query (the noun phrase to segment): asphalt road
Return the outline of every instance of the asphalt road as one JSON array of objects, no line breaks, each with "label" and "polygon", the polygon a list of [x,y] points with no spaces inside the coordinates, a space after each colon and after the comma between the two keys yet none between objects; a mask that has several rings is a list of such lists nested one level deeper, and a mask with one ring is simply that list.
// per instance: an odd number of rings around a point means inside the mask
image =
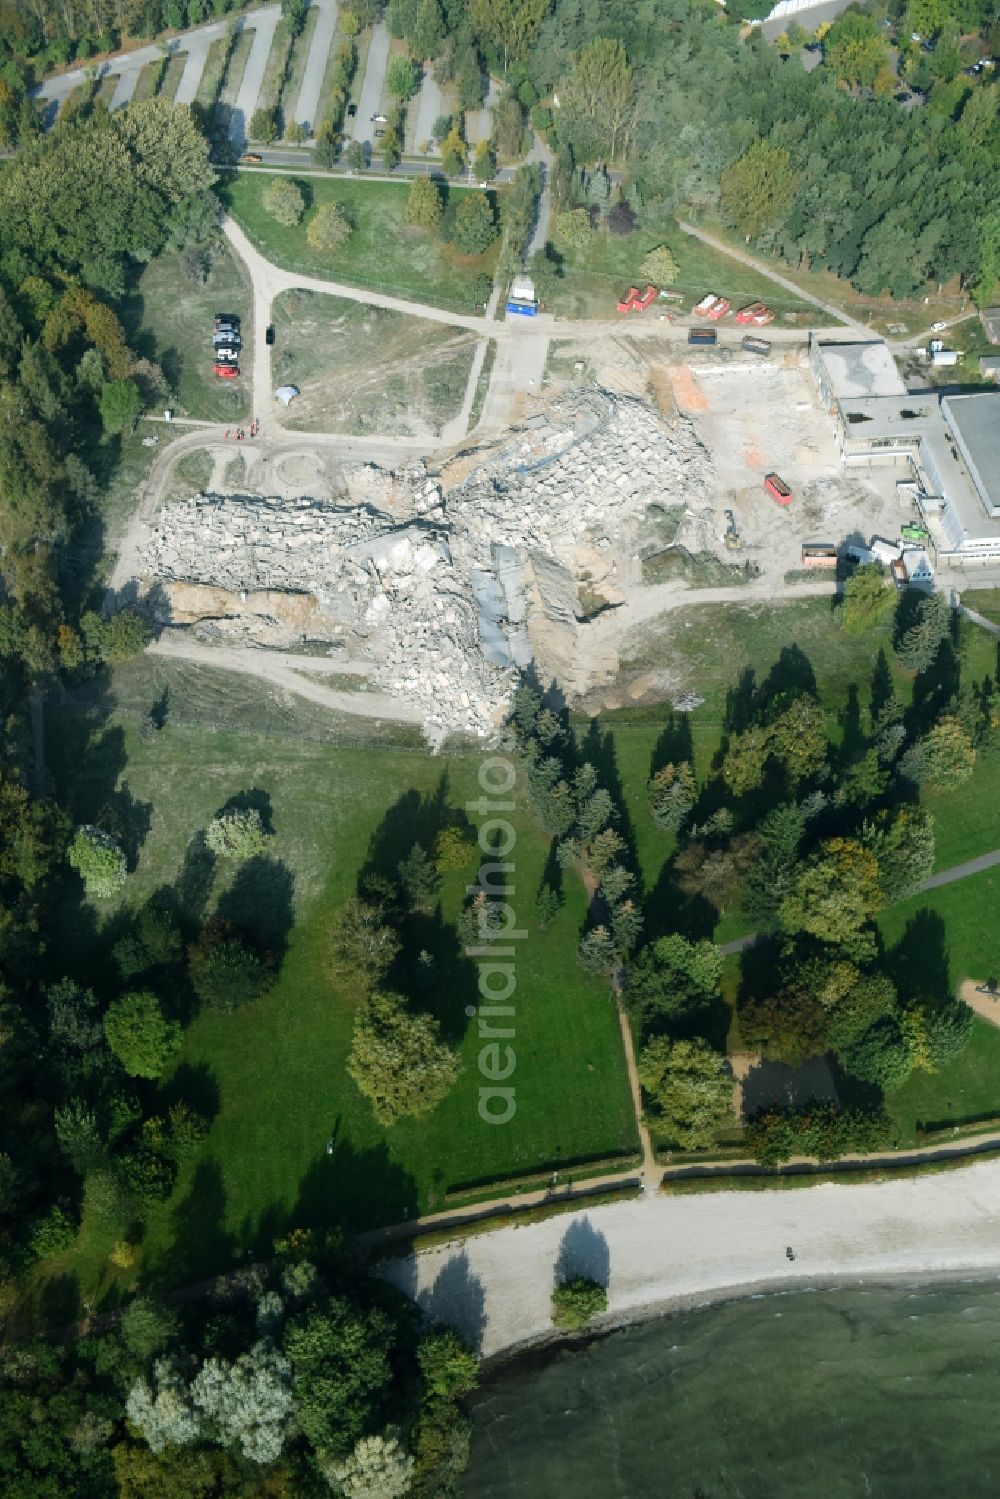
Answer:
[{"label": "asphalt road", "polygon": [[825,3],[810,6],[804,9],[766,18],[761,26],[762,33],[769,41],[786,30],[793,19],[807,32],[812,33],[824,22],[832,23],[847,7],[851,0],[825,0]]},{"label": "asphalt road", "polygon": [[294,112],[294,120],[306,128],[313,135],[319,122],[318,116],[321,90],[337,20],[337,0],[313,0],[313,6],[318,12],[317,22],[312,38],[298,98]]},{"label": "asphalt road", "polygon": [[431,140],[433,127],[438,117],[445,112],[443,94],[429,66],[425,68],[422,82],[415,106],[411,106],[409,113],[414,122],[412,129],[407,131],[407,145],[409,149],[418,149]]},{"label": "asphalt road", "polygon": [[371,117],[379,111],[390,46],[390,36],[386,23],[380,22],[373,30],[367,60],[366,68],[358,103],[358,112],[354,122],[356,141],[373,143],[375,125]]}]

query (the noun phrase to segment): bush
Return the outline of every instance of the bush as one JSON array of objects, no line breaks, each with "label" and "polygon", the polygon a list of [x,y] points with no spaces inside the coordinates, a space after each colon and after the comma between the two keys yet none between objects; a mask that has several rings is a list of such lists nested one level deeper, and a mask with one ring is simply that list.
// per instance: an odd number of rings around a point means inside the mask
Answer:
[{"label": "bush", "polygon": [[462,254],[473,255],[483,253],[496,238],[497,230],[492,207],[484,192],[473,192],[463,195],[454,212],[451,241]]},{"label": "bush", "polygon": [[110,835],[91,825],[79,827],[69,848],[67,858],[70,865],[80,875],[89,896],[101,899],[111,898],[124,886],[127,876],[127,864],[125,854]]},{"label": "bush", "polygon": [[557,249],[564,253],[570,253],[586,249],[589,245],[592,237],[592,228],[590,214],[586,208],[578,208],[558,213],[553,227],[552,240]]},{"label": "bush", "polygon": [[99,405],[101,419],[106,433],[113,436],[133,429],[142,409],[142,397],[134,381],[127,377],[106,382],[102,387]]},{"label": "bush", "polygon": [[266,848],[269,835],[264,827],[261,813],[255,808],[235,809],[221,813],[214,818],[205,833],[205,842],[210,851],[220,857],[243,861],[261,854]]},{"label": "bush", "polygon": [[104,1018],[104,1030],[108,1045],[130,1075],[153,1079],[160,1076],[180,1046],[181,1032],[177,1024],[166,1019],[156,995],[149,991],[137,991],[122,995],[110,1004]]},{"label": "bush", "polygon": [[552,1325],[565,1330],[574,1330],[580,1328],[593,1318],[607,1311],[608,1301],[606,1290],[599,1283],[584,1277],[578,1277],[558,1285],[552,1292]]},{"label": "bush", "polygon": [[49,1258],[62,1253],[72,1245],[76,1238],[77,1232],[76,1226],[65,1211],[57,1205],[53,1205],[44,1215],[35,1221],[29,1233],[29,1244],[31,1252],[37,1259]]},{"label": "bush", "polygon": [[434,864],[438,874],[460,871],[467,868],[475,846],[474,840],[460,828],[453,825],[440,830],[435,840],[434,853]]},{"label": "bush", "polygon": [[306,232],[306,238],[311,248],[321,253],[332,254],[342,247],[350,237],[352,227],[339,205],[333,202],[328,202],[320,205],[310,219]]},{"label": "bush", "polygon": [[80,630],[85,644],[87,657],[92,662],[123,661],[143,651],[150,640],[152,632],[147,622],[133,608],[125,608],[106,618],[95,611],[85,611],[80,618]]},{"label": "bush", "polygon": [[679,273],[677,263],[672,253],[666,245],[661,244],[650,250],[644,258],[640,267],[640,274],[648,281],[663,286],[668,286],[675,281]]},{"label": "bush", "polygon": [[271,145],[278,137],[277,110],[273,108],[256,108],[251,117],[248,132],[249,140]]},{"label": "bush", "polygon": [[283,227],[292,227],[300,223],[305,207],[305,200],[302,192],[295,182],[283,176],[271,176],[268,181],[262,195],[263,208]]},{"label": "bush", "polygon": [[245,944],[231,928],[220,922],[207,924],[198,941],[189,948],[189,968],[192,985],[199,998],[211,1010],[230,1012],[260,997],[268,987],[269,973],[261,958]]},{"label": "bush", "polygon": [[437,227],[442,217],[443,207],[440,191],[430,176],[418,176],[413,179],[408,196],[405,212],[405,220],[409,224],[428,229],[433,229]]}]

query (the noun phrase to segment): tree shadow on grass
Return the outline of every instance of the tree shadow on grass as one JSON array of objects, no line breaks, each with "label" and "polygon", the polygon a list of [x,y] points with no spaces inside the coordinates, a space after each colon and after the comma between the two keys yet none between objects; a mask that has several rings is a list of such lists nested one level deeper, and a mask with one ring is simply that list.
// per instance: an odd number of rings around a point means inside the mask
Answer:
[{"label": "tree shadow on grass", "polygon": [[202,1160],[196,1167],[190,1185],[178,1202],[168,1207],[172,1238],[169,1247],[150,1256],[146,1261],[144,1279],[152,1289],[184,1286],[208,1276],[222,1273],[233,1267],[234,1236],[225,1227],[226,1195],[221,1168],[217,1160]]},{"label": "tree shadow on grass", "polygon": [[387,811],[371,838],[365,860],[358,877],[358,891],[362,893],[365,881],[373,875],[396,882],[398,878],[398,865],[409,853],[415,843],[420,843],[428,854],[432,854],[437,833],[449,823],[448,795],[449,787],[448,772],[443,771],[432,795],[425,796],[415,789],[405,791]]},{"label": "tree shadow on grass", "polygon": [[220,897],[217,908],[218,916],[257,938],[263,946],[280,960],[284,955],[294,918],[293,907],[294,876],[286,864],[266,856],[257,856],[241,866],[229,889]]},{"label": "tree shadow on grass", "polygon": [[216,868],[216,857],[207,844],[204,831],[198,831],[190,840],[185,850],[183,862],[172,887],[163,887],[162,894],[180,920],[191,928],[200,926],[206,915]]},{"label": "tree shadow on grass", "polygon": [[[403,946],[388,975],[387,986],[407,996],[414,1006],[432,1015],[440,1023],[443,1038],[453,1042],[463,1038],[468,1025],[466,1007],[478,1004],[476,963],[466,955],[455,928],[445,922],[439,906],[432,914],[416,911],[406,917],[401,930]],[[425,968],[420,962],[420,954],[428,955],[430,962]]]},{"label": "tree shadow on grass", "polygon": [[932,909],[922,909],[908,920],[901,938],[885,955],[885,970],[893,982],[904,1005],[914,1001],[946,1002],[952,994],[945,923],[940,915]]},{"label": "tree shadow on grass", "polygon": [[592,765],[597,773],[599,785],[610,793],[618,814],[613,825],[626,844],[621,861],[635,876],[634,894],[636,899],[641,897],[643,882],[638,858],[635,828],[630,816],[618,767],[614,736],[611,731],[602,733],[597,719],[592,719],[579,751],[581,761]]},{"label": "tree shadow on grass", "polygon": [[644,940],[649,942],[670,934],[679,933],[692,940],[712,937],[718,920],[718,914],[714,906],[700,894],[689,894],[679,886],[672,861],[665,863],[654,885],[646,894],[642,902]]},{"label": "tree shadow on grass", "polygon": [[648,777],[653,778],[666,764],[678,764],[684,762],[693,762],[693,744],[690,715],[671,710],[668,715],[651,754]]},{"label": "tree shadow on grass", "polygon": [[162,1088],[158,1107],[162,1113],[179,1103],[187,1105],[210,1123],[218,1116],[220,1105],[220,1094],[214,1071],[205,1063],[192,1064],[182,1063],[173,1072]]},{"label": "tree shadow on grass", "polygon": [[327,1155],[324,1142],[318,1142],[318,1155],[300,1180],[295,1207],[280,1221],[279,1232],[293,1226],[312,1227],[341,1227],[350,1234],[380,1225],[411,1220],[417,1216],[418,1200],[416,1185],[411,1174],[392,1157],[388,1144],[381,1142],[371,1147],[359,1147],[347,1138],[335,1137],[332,1152]]}]

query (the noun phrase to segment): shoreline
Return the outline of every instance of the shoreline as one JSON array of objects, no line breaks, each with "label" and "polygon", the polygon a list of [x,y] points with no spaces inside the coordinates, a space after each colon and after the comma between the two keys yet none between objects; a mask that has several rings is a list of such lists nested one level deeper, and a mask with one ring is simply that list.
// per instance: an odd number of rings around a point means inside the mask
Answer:
[{"label": "shoreline", "polygon": [[479,1391],[518,1367],[540,1367],[561,1352],[581,1352],[613,1335],[695,1312],[740,1303],[789,1296],[827,1295],[842,1291],[871,1292],[906,1289],[927,1292],[963,1284],[980,1287],[994,1285],[1000,1292],[1000,1246],[995,1267],[943,1269],[927,1276],[915,1277],[909,1272],[863,1277],[836,1275],[809,1283],[787,1278],[750,1282],[742,1286],[721,1287],[705,1293],[686,1293],[641,1305],[626,1312],[608,1312],[574,1333],[553,1329],[498,1350],[482,1360]]},{"label": "shoreline", "polygon": [[[544,1356],[652,1319],[723,1302],[783,1293],[1000,1279],[1000,1161],[983,1161],[960,1171],[879,1183],[821,1184],[799,1191],[721,1192],[682,1196],[658,1195],[579,1210],[533,1224],[513,1225],[382,1261],[377,1273],[415,1300],[429,1320],[450,1324],[483,1355],[485,1373],[533,1353]],[[551,1291],[556,1277],[585,1275],[608,1287],[608,1313],[575,1335],[555,1330],[551,1323]],[[787,1245],[795,1246],[795,1262],[784,1259]]]}]

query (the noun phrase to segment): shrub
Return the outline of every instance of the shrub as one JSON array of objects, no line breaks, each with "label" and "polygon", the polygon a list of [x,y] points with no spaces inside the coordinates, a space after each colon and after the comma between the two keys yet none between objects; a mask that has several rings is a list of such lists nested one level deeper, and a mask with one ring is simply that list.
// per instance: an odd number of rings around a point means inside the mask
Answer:
[{"label": "shrub", "polygon": [[474,841],[459,827],[452,825],[440,830],[435,840],[434,855],[434,865],[439,874],[462,870],[467,867],[475,846]]},{"label": "shrub", "polygon": [[221,813],[214,818],[205,833],[205,842],[210,851],[220,857],[242,861],[260,855],[266,847],[269,835],[264,827],[261,813],[255,808],[235,809]]},{"label": "shrub", "polygon": [[177,1024],[166,1019],[156,995],[149,991],[138,991],[122,995],[111,1003],[104,1017],[104,1030],[108,1045],[130,1075],[151,1078],[160,1077],[180,1045],[181,1031]]},{"label": "shrub", "polygon": [[409,224],[428,229],[435,229],[441,221],[443,209],[440,191],[430,176],[417,176],[413,180],[408,196],[405,212],[405,220]]},{"label": "shrub", "polygon": [[258,998],[266,989],[269,979],[268,971],[261,959],[227,924],[215,921],[207,924],[197,942],[189,948],[189,970],[192,984],[198,997],[210,1009],[223,1012],[232,1011]]},{"label": "shrub", "polygon": [[607,1311],[608,1301],[606,1290],[599,1283],[584,1277],[578,1277],[556,1286],[552,1294],[552,1322],[558,1329],[573,1330],[580,1328],[593,1318]]},{"label": "shrub", "polygon": [[112,897],[124,886],[127,876],[127,864],[125,854],[111,836],[98,828],[88,824],[78,828],[67,854],[68,863],[81,876],[88,896],[104,899]]},{"label": "shrub", "polygon": [[320,205],[310,219],[306,232],[306,238],[311,248],[321,253],[332,254],[344,246],[352,231],[352,227],[339,205],[333,202],[328,202]]},{"label": "shrub", "polygon": [[667,287],[675,281],[679,273],[677,263],[672,253],[666,245],[661,244],[648,251],[641,264],[639,273],[648,281]]},{"label": "shrub", "polygon": [[304,197],[298,185],[288,178],[280,176],[271,176],[266,184],[262,196],[263,207],[278,223],[285,227],[292,227],[300,223],[305,207]]},{"label": "shrub", "polygon": [[492,206],[484,192],[471,192],[463,195],[456,208],[453,218],[451,237],[452,242],[461,253],[469,255],[479,254],[486,250],[496,237],[497,231]]},{"label": "shrub", "polygon": [[76,1239],[77,1229],[67,1213],[57,1205],[53,1205],[46,1213],[35,1221],[29,1233],[29,1244],[32,1254],[38,1259],[48,1258],[60,1254],[71,1246]]}]

